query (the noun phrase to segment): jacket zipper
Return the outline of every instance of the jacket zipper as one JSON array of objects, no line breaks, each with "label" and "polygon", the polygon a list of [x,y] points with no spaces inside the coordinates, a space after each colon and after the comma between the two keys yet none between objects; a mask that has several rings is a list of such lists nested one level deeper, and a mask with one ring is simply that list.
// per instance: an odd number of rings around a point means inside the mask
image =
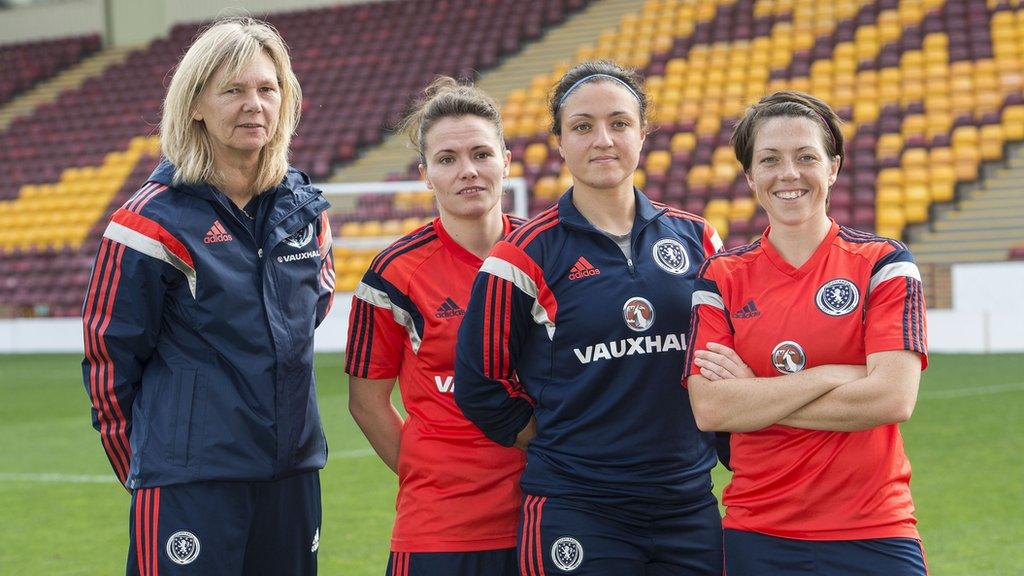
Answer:
[{"label": "jacket zipper", "polygon": [[[636,256],[636,242],[646,227],[667,211],[662,210],[649,220],[643,221],[635,235],[630,242],[630,257],[624,256],[630,276],[636,278],[635,262]],[[590,234],[595,234],[600,236],[613,243],[619,252],[617,243],[605,234],[591,225],[590,227],[579,226],[568,222],[563,222],[564,225]]]},{"label": "jacket zipper", "polygon": [[252,241],[252,245],[257,247],[257,255],[262,261],[263,252],[257,243],[255,236],[249,228],[235,213],[231,208],[232,207],[226,205],[222,197],[218,195],[214,195],[214,197],[228,215],[237,223],[239,228],[243,229]]}]

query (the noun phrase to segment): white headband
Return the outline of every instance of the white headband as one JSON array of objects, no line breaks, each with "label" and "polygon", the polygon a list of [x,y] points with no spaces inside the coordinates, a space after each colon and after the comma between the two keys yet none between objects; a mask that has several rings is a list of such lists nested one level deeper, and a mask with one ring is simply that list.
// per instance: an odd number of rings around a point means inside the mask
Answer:
[{"label": "white headband", "polygon": [[570,94],[581,85],[587,82],[597,78],[613,80],[621,85],[642,104],[642,99],[638,93],[624,81],[618,77],[602,73],[596,73],[582,78],[576,82],[563,94],[558,103],[556,109],[560,109]]}]

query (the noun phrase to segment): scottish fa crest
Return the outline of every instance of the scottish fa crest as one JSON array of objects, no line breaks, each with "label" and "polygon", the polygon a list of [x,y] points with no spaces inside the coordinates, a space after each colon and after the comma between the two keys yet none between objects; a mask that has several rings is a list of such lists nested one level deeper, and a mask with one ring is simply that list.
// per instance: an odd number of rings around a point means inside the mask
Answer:
[{"label": "scottish fa crest", "polygon": [[180,565],[186,565],[192,563],[198,556],[200,552],[200,543],[198,538],[190,532],[182,530],[172,534],[167,540],[165,549],[167,555],[173,563]]},{"label": "scottish fa crest", "polygon": [[689,268],[689,260],[686,252],[682,244],[678,241],[672,238],[663,238],[654,243],[652,250],[654,260],[658,266],[667,272],[676,275],[680,275],[686,273]]},{"label": "scottish fa crest", "polygon": [[843,316],[855,310],[859,302],[859,292],[856,286],[850,280],[839,278],[830,281],[820,287],[816,294],[816,306],[824,313],[831,316]]},{"label": "scottish fa crest", "polygon": [[561,537],[554,542],[551,548],[551,557],[553,562],[558,569],[568,572],[576,569],[582,562],[584,553],[583,548],[579,541],[571,537]]},{"label": "scottish fa crest", "polygon": [[309,223],[306,228],[295,233],[285,239],[284,243],[294,248],[302,248],[309,244],[313,236],[314,227],[313,223]]}]

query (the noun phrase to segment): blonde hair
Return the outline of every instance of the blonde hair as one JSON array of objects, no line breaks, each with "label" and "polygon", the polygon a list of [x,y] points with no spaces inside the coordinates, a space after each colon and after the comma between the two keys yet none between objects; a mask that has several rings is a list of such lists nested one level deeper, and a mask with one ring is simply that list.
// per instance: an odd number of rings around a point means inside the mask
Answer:
[{"label": "blonde hair", "polygon": [[292,69],[287,47],[278,32],[267,23],[250,18],[231,18],[215,22],[199,35],[178,64],[164,100],[160,130],[163,156],[176,167],[174,183],[217,183],[219,179],[214,164],[212,143],[204,123],[193,118],[199,98],[216,72],[223,68],[225,78],[234,79],[262,52],[273,62],[278,79],[281,101],[278,125],[270,140],[260,152],[257,172],[253,186],[256,194],[279,184],[287,172],[290,141],[299,122],[301,106],[301,89]]}]

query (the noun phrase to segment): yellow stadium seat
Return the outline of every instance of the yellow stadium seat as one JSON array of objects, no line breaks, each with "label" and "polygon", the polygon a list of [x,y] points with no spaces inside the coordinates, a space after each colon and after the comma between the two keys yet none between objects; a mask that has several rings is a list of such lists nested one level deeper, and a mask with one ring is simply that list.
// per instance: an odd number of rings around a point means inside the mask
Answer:
[{"label": "yellow stadium seat", "polygon": [[1009,106],[1003,111],[1002,120],[1003,129],[1007,140],[1014,141],[1024,140],[1024,105]]},{"label": "yellow stadium seat", "polygon": [[729,235],[729,221],[726,217],[720,216],[713,217],[705,217],[711,223],[713,227],[718,233],[720,238],[723,240],[727,239]]},{"label": "yellow stadium seat", "polygon": [[537,198],[548,199],[553,199],[557,197],[560,191],[555,177],[551,176],[545,176],[538,179],[533,189],[534,194]]},{"label": "yellow stadium seat", "polygon": [[726,186],[732,183],[735,179],[740,170],[739,164],[734,161],[726,163],[718,163],[713,165],[711,183],[717,186]]},{"label": "yellow stadium seat", "polygon": [[703,135],[716,135],[721,127],[721,118],[716,115],[708,115],[699,119],[697,123],[696,130],[697,133]]},{"label": "yellow stadium seat", "polygon": [[937,202],[947,202],[952,201],[955,197],[956,174],[954,166],[933,166],[930,172],[930,192],[932,201]]},{"label": "yellow stadium seat", "polygon": [[710,200],[705,206],[704,215],[707,219],[716,218],[728,219],[731,209],[731,204],[729,200],[719,198]]},{"label": "yellow stadium seat", "polygon": [[368,237],[385,235],[382,222],[377,220],[370,220],[363,222],[361,231],[362,235]]},{"label": "yellow stadium seat", "polygon": [[524,167],[522,163],[518,161],[514,161],[510,163],[509,173],[509,177],[514,178],[518,177],[522,177],[524,173]]},{"label": "yellow stadium seat", "polygon": [[730,220],[748,220],[752,218],[757,208],[757,203],[755,199],[751,197],[744,198],[737,198],[732,201],[731,208],[729,216]]},{"label": "yellow stadium seat", "polygon": [[879,158],[890,157],[897,156],[903,148],[903,138],[898,134],[883,134],[878,139],[876,151]]},{"label": "yellow stadium seat", "polygon": [[979,161],[976,159],[958,159],[954,165],[958,181],[969,181],[976,180],[979,175]]},{"label": "yellow stadium seat", "polygon": [[888,186],[902,186],[903,182],[903,174],[902,170],[895,168],[887,168],[879,171],[876,182],[879,187]]},{"label": "yellow stadium seat", "polygon": [[904,117],[901,126],[901,135],[905,138],[912,136],[924,136],[927,128],[927,117],[923,114],[915,114]]},{"label": "yellow stadium seat", "polygon": [[879,114],[879,108],[876,102],[869,101],[859,101],[854,105],[853,114],[853,121],[858,124],[866,123],[875,121]]},{"label": "yellow stadium seat", "polygon": [[902,205],[904,203],[902,186],[894,185],[889,185],[883,186],[879,185],[877,188],[875,201],[877,207]]},{"label": "yellow stadium seat", "polygon": [[645,164],[646,169],[650,174],[659,175],[665,174],[668,170],[671,164],[671,156],[669,152],[664,150],[659,150],[648,153]]},{"label": "yellow stadium seat", "polygon": [[879,207],[876,213],[876,222],[878,226],[897,227],[901,229],[906,225],[906,219],[902,208],[895,205]]},{"label": "yellow stadium seat", "polygon": [[571,174],[566,170],[559,175],[555,192],[555,196],[575,185]]},{"label": "yellow stadium seat", "polygon": [[693,167],[688,171],[687,180],[689,187],[703,186],[709,184],[711,177],[711,167],[706,165],[699,165]]},{"label": "yellow stadium seat", "polygon": [[[693,133],[685,132],[679,132],[674,134],[670,142],[670,150],[673,152],[691,151],[695,148],[696,142],[696,137]],[[1022,107],[1022,111],[1024,111],[1024,107]]]},{"label": "yellow stadium seat", "polygon": [[903,169],[903,184],[905,188],[916,186],[926,186],[930,180],[930,173],[928,167],[924,165],[908,167]]},{"label": "yellow stadium seat", "polygon": [[901,165],[905,168],[914,168],[919,167],[923,168],[927,166],[929,162],[929,157],[928,150],[923,148],[910,148],[904,150],[901,159]]},{"label": "yellow stadium seat", "polygon": [[997,124],[982,126],[979,136],[979,147],[981,154],[982,160],[995,160],[1001,158],[1003,155],[1004,138],[1001,125]]},{"label": "yellow stadium seat", "polygon": [[633,184],[636,188],[643,189],[646,185],[647,180],[647,176],[646,172],[642,169],[637,168],[634,172],[633,179]]},{"label": "yellow stadium seat", "polygon": [[347,222],[342,224],[339,230],[339,236],[344,237],[356,237],[362,235],[362,225],[358,222]]},{"label": "yellow stadium seat", "polygon": [[904,213],[907,224],[913,224],[927,222],[929,219],[929,204],[925,203],[907,203],[904,207]]},{"label": "yellow stadium seat", "polygon": [[544,143],[532,143],[525,148],[524,155],[524,164],[533,167],[538,167],[544,163],[547,159],[549,150],[547,145]]},{"label": "yellow stadium seat", "polygon": [[420,219],[416,217],[410,217],[402,220],[400,225],[401,233],[404,234],[409,232],[419,227],[420,225]]}]

